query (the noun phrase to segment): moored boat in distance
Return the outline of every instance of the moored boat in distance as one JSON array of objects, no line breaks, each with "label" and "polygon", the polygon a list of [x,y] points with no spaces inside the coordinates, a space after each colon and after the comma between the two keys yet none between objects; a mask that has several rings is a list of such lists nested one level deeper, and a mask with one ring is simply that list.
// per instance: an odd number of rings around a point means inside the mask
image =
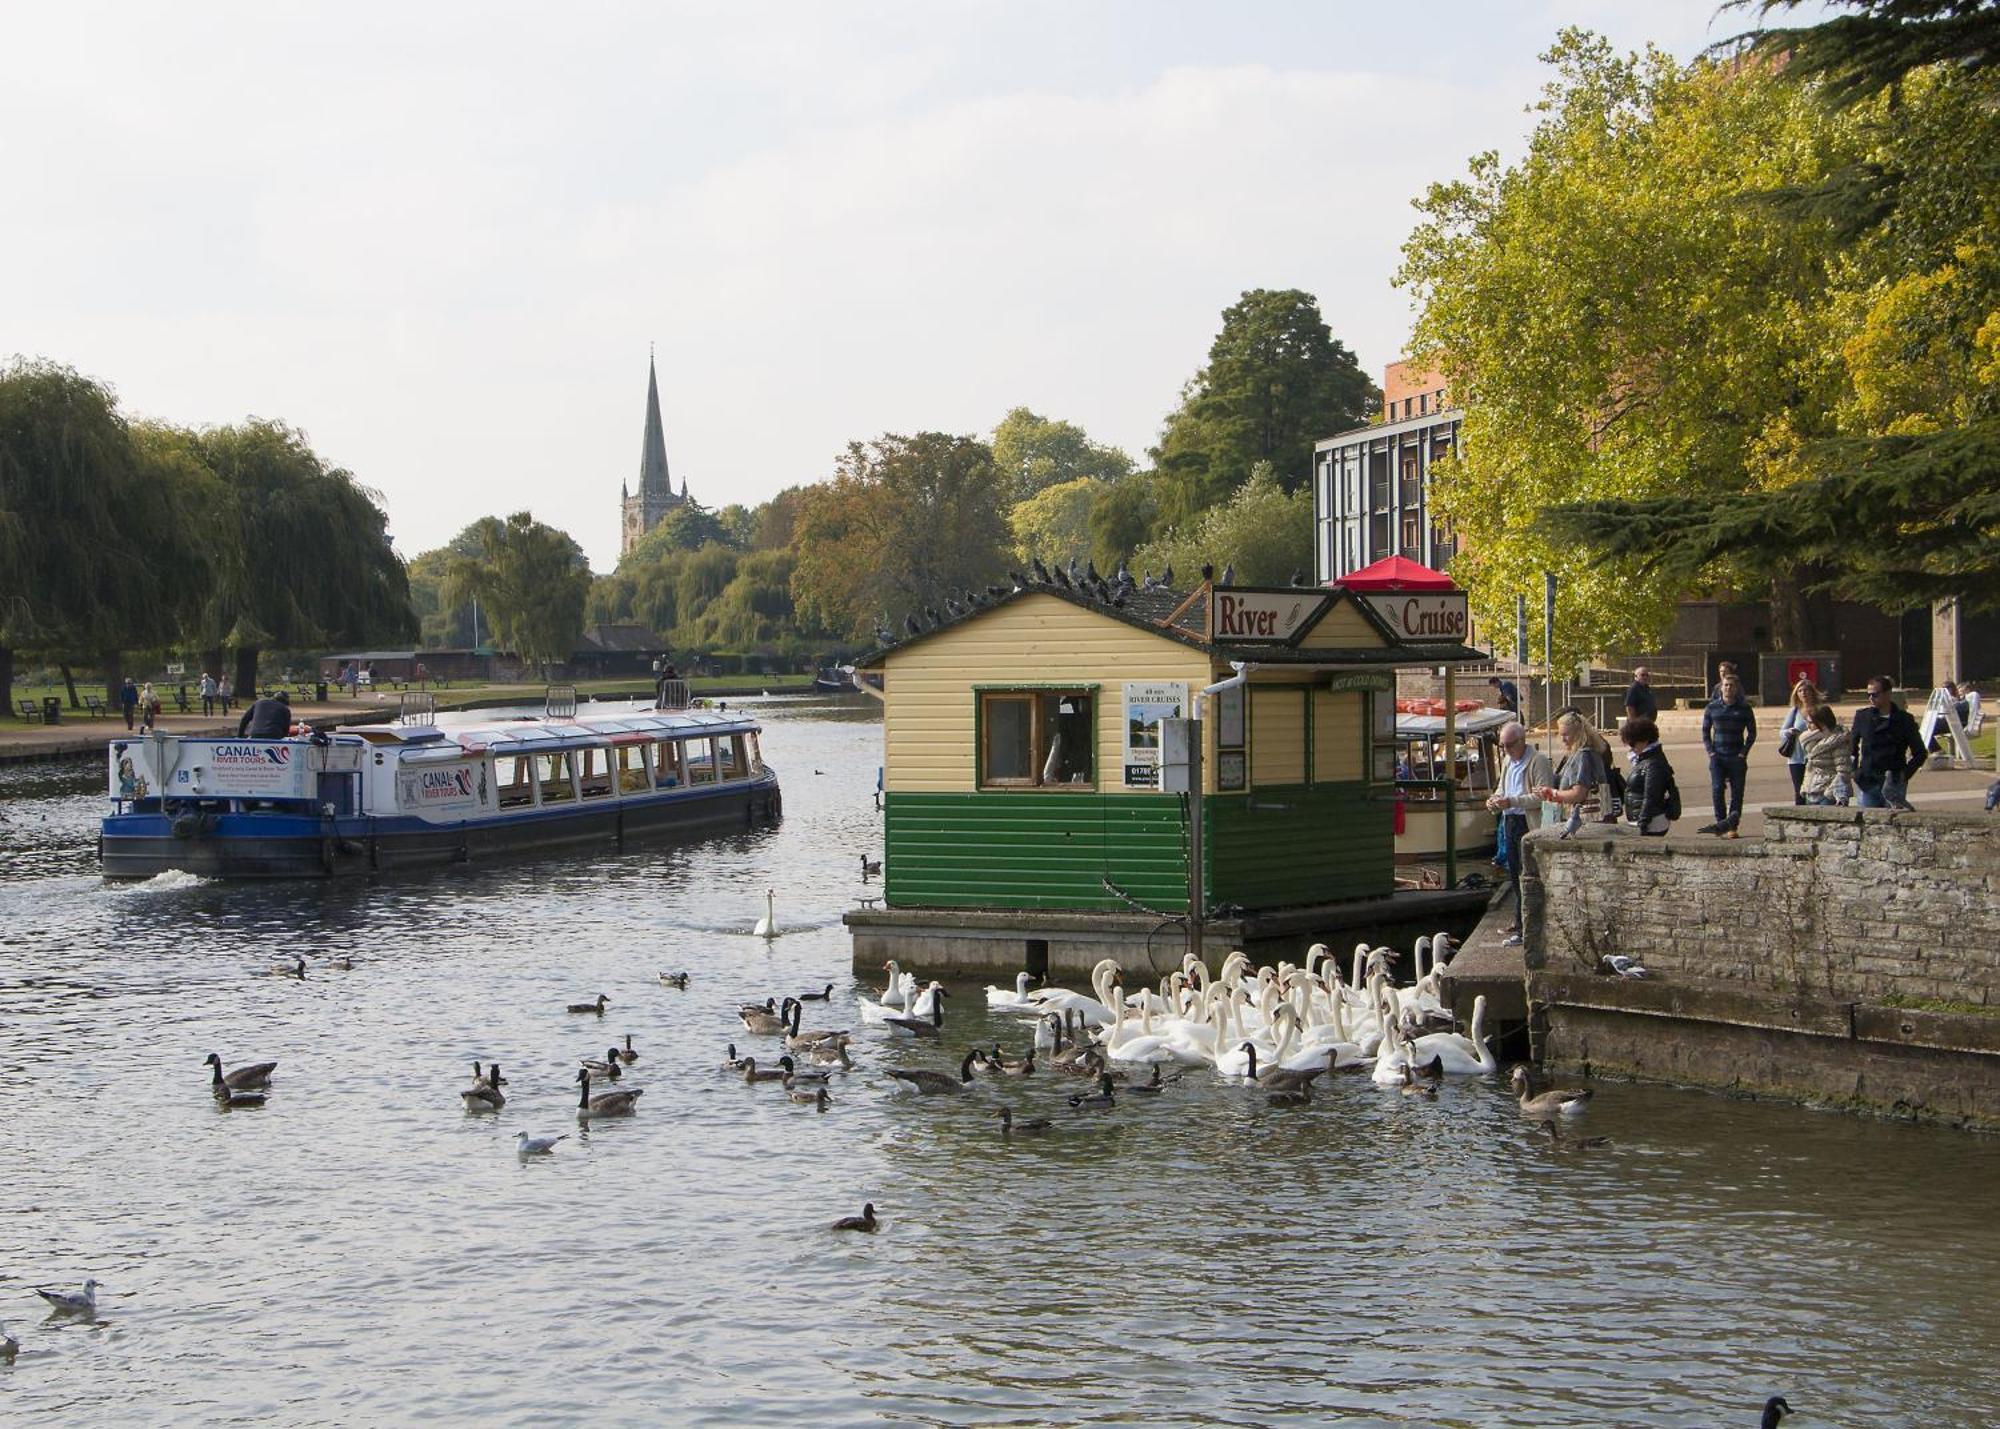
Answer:
[{"label": "moored boat in distance", "polygon": [[815,691],[826,693],[840,693],[853,691],[855,687],[851,667],[828,666],[816,670],[813,681],[813,687]]},{"label": "moored boat in distance", "polygon": [[314,877],[467,861],[485,854],[612,843],[643,836],[705,836],[775,823],[782,813],[778,778],[762,759],[760,726],[748,711],[689,706],[683,681],[667,681],[657,702],[577,703],[572,689],[552,686],[542,705],[436,714],[430,695],[408,694],[397,720],[277,739],[215,739],[153,734],[111,742],[109,752],[111,814],[103,822],[99,844],[101,871],[108,877],[141,878],[176,870],[223,878]]}]

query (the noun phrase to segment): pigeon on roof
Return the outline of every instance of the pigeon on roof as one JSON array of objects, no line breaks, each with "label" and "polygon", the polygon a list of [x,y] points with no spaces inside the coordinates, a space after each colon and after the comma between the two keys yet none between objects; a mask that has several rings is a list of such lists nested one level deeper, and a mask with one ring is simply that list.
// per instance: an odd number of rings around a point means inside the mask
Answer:
[{"label": "pigeon on roof", "polygon": [[921,633],[921,627],[915,613],[911,612],[906,618],[906,627],[909,635],[915,636]]},{"label": "pigeon on roof", "polygon": [[1224,587],[1232,586],[1235,579],[1235,571],[1232,563],[1225,566],[1219,584]]},{"label": "pigeon on roof", "polygon": [[1036,580],[1043,584],[1052,583],[1050,572],[1039,556],[1031,558],[1031,566]]}]

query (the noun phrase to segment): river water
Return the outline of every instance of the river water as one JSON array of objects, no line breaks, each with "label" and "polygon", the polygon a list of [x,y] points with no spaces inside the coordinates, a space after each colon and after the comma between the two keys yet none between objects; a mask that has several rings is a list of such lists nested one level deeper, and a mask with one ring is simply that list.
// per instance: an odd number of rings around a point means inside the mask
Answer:
[{"label": "river water", "polygon": [[[1459,1079],[1432,1105],[1344,1077],[1306,1108],[1278,1108],[1203,1074],[1107,1114],[1070,1114],[1056,1077],[931,1100],[892,1091],[884,1065],[953,1066],[970,1041],[1024,1043],[1024,1024],[987,1013],[978,987],[956,988],[941,1048],[896,1044],[868,1028],[824,1116],[717,1071],[740,1002],[835,985],[807,1025],[858,1026],[840,913],[863,888],[858,858],[882,850],[871,798],[881,735],[869,709],[772,701],[765,750],[785,777],[785,824],[753,836],[332,885],[222,885],[174,877],[110,887],[94,875],[97,767],[0,768],[0,1308],[23,1348],[0,1372],[0,1421],[75,1424],[1015,1424],[1754,1425],[1764,1396],[1784,1392],[1810,1425],[2000,1423],[2000,1145],[1980,1137],[1659,1089],[1606,1084],[1580,1127],[1611,1146],[1552,1150],[1495,1086]],[[572,1115],[576,1061],[629,1032],[642,1056],[627,1081],[647,1088],[638,1116],[579,1129]],[[281,1060],[268,1106],[219,1112],[200,1059],[214,1049],[229,1063]],[[104,1281],[95,1323],[45,1321],[31,1285]],[[511,1099],[497,1118],[464,1115],[458,1096],[475,1057],[503,1063]],[[1003,1143],[993,1113],[1001,1101],[1060,1122],[1050,1138]],[[342,953],[357,966],[290,981],[255,975],[275,958]],[[571,1134],[551,1159],[523,1164],[512,1151],[515,1131]],[[874,1238],[826,1229],[867,1199],[885,1222]],[[769,887],[783,935],[768,945],[747,935]],[[563,1010],[601,991],[612,1000],[602,1023]],[[685,968],[689,990],[662,988],[656,971]]]}]

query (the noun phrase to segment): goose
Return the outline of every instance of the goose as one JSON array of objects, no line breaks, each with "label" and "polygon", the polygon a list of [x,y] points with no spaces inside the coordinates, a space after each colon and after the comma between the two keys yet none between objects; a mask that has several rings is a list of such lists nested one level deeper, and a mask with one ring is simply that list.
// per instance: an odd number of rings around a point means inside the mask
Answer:
[{"label": "goose", "polygon": [[740,1009],[739,1016],[746,1030],[754,1035],[778,1035],[786,1032],[788,1027],[788,1017],[791,1001],[788,997],[784,1013],[751,1007]]},{"label": "goose", "polygon": [[789,1030],[784,1038],[786,1047],[801,1050],[842,1043],[850,1039],[852,1034],[848,1029],[821,1029],[810,1032],[801,1032],[799,1025],[802,1018],[803,1005],[793,998],[790,1003]]},{"label": "goose", "polygon": [[51,1307],[53,1314],[94,1316],[96,1310],[96,1292],[102,1283],[91,1277],[84,1282],[79,1293],[39,1288],[35,1291]]},{"label": "goose", "polygon": [[635,1063],[640,1056],[632,1046],[633,1039],[631,1034],[627,1033],[624,1037],[625,1046],[621,1049],[615,1049],[617,1059],[627,1065]]},{"label": "goose", "polygon": [[523,1158],[534,1156],[544,1156],[551,1155],[556,1144],[568,1138],[568,1134],[561,1134],[551,1137],[532,1137],[526,1130],[515,1133],[517,1155]]},{"label": "goose", "polygon": [[1032,1049],[1024,1058],[1012,1058],[1007,1056],[1002,1048],[996,1044],[993,1053],[986,1063],[987,1069],[995,1074],[1007,1076],[1020,1076],[1031,1075],[1035,1070],[1035,1059]]},{"label": "goose", "polygon": [[[794,1064],[787,1068],[785,1081],[788,1090],[792,1082],[826,1085],[833,1074],[833,1068],[813,1066],[801,1068]],[[781,1063],[790,1062],[789,1058],[781,1059]]]},{"label": "goose", "polygon": [[352,971],[355,965],[351,955],[342,954],[321,959],[322,965],[333,970]]},{"label": "goose", "polygon": [[881,1023],[894,1033],[921,1038],[939,1036],[944,1014],[943,1001],[946,995],[940,985],[934,982],[930,986],[932,997],[928,1019],[917,1016],[885,1016]]},{"label": "goose", "polygon": [[809,1059],[814,1065],[847,1072],[852,1070],[854,1064],[847,1051],[848,1039],[844,1035],[833,1041],[813,1046],[809,1052]]},{"label": "goose", "polygon": [[1091,1109],[1109,1110],[1115,1106],[1115,1098],[1112,1078],[1108,1075],[1100,1075],[1098,1090],[1094,1092],[1071,1095],[1067,1100],[1071,1107],[1078,1110]]},{"label": "goose", "polygon": [[880,1225],[873,1202],[865,1203],[860,1215],[842,1217],[831,1224],[831,1230],[874,1233]]},{"label": "goose", "polygon": [[689,983],[689,974],[685,971],[674,973],[662,971],[657,974],[662,985],[679,990],[686,990]]},{"label": "goose", "polygon": [[1028,990],[1034,976],[1025,970],[1017,973],[1014,990],[1010,990],[994,985],[987,985],[985,989],[986,1001],[989,1008],[1013,1010],[1030,1010],[1039,1011],[1039,1004],[1029,998]]},{"label": "goose", "polygon": [[819,992],[808,992],[796,995],[794,1002],[813,1001],[830,1001],[833,984],[830,982],[824,985],[824,989]]},{"label": "goose", "polygon": [[504,1083],[497,1061],[492,1066],[486,1082],[476,1082],[474,1086],[465,1089],[460,1093],[466,1112],[496,1112],[504,1106],[506,1098],[500,1088]]},{"label": "goose", "polygon": [[580,1064],[587,1072],[610,1081],[617,1081],[622,1073],[622,1066],[616,1047],[610,1047],[602,1059],[583,1059]]},{"label": "goose", "polygon": [[972,1081],[971,1066],[974,1053],[969,1051],[962,1061],[957,1078],[935,1070],[894,1068],[888,1069],[890,1077],[909,1086],[922,1095],[960,1094]]},{"label": "goose", "polygon": [[[474,1070],[473,1086],[488,1084],[492,1076],[496,1075],[498,1070],[496,1063],[489,1071],[483,1071],[480,1062],[476,1060],[473,1064]],[[511,1083],[502,1076],[496,1084],[503,1087]]]},{"label": "goose", "polygon": [[[894,960],[888,960],[882,966],[887,975],[886,987],[878,1000],[883,1007],[900,1008],[907,1005],[909,993],[904,984],[905,975],[901,973],[898,963]],[[910,983],[914,983],[914,978],[909,978]]]},{"label": "goose", "polygon": [[225,1088],[231,1091],[254,1090],[266,1088],[277,1065],[276,1061],[242,1066],[225,1073],[219,1055],[212,1052],[204,1059],[204,1064],[213,1067],[212,1085],[217,1088]]},{"label": "goose", "polygon": [[1516,1065],[1511,1075],[1510,1081],[1518,1097],[1520,1109],[1523,1115],[1543,1120],[1558,1115],[1575,1115],[1583,1112],[1594,1093],[1592,1088],[1557,1088],[1532,1096],[1527,1069]]},{"label": "goose", "polygon": [[275,963],[266,970],[266,976],[287,977],[303,980],[306,976],[306,961],[299,957],[294,963]]},{"label": "goose", "polygon": [[868,877],[881,875],[883,868],[882,860],[870,860],[864,852],[860,857],[862,868],[862,875],[865,881]]},{"label": "goose", "polygon": [[774,899],[775,895],[774,890],[767,888],[767,904],[765,916],[756,922],[752,930],[752,935],[768,940],[774,939],[779,934],[775,922]]},{"label": "goose", "polygon": [[815,1106],[819,1112],[824,1113],[831,1101],[830,1093],[823,1082],[795,1085],[793,1077],[786,1077],[785,1082],[785,1090],[790,1100],[795,1103]]},{"label": "goose", "polygon": [[1793,1412],[1785,1396],[1772,1396],[1765,1401],[1760,1422],[1760,1429],[1779,1429],[1783,1415]]},{"label": "goose", "polygon": [[1490,1075],[1497,1073],[1498,1064],[1486,1042],[1482,1032],[1486,1003],[1482,993],[1475,998],[1469,1036],[1453,1032],[1432,1033],[1411,1039],[1407,1044],[1412,1061],[1423,1063],[1438,1060],[1444,1073]]},{"label": "goose", "polygon": [[268,1095],[262,1091],[233,1091],[224,1086],[218,1086],[213,1089],[214,1098],[221,1109],[228,1110],[255,1108],[265,1106]]},{"label": "goose", "polygon": [[1003,1105],[998,1110],[1003,1138],[1015,1135],[1044,1135],[1052,1130],[1053,1123],[1044,1117],[1021,1122],[1014,1121],[1011,1107]]},{"label": "goose", "polygon": [[1598,1148],[1611,1144],[1611,1137],[1602,1135],[1583,1137],[1566,1136],[1561,1132],[1558,1120],[1550,1119],[1539,1123],[1547,1133],[1553,1146],[1558,1149],[1564,1149],[1572,1147],[1585,1148]]},{"label": "goose", "polygon": [[599,992],[594,1002],[590,1002],[571,1004],[567,1005],[567,1012],[574,1014],[593,1014],[601,1017],[609,1001],[607,996]]},{"label": "goose", "polygon": [[13,1363],[16,1357],[19,1347],[18,1339],[13,1335],[7,1323],[0,1320],[0,1363]]},{"label": "goose", "polygon": [[580,1088],[577,1114],[580,1120],[596,1117],[613,1117],[631,1115],[635,1110],[643,1089],[620,1090],[602,1093],[593,1098],[590,1094],[590,1072],[581,1068],[576,1076]]},{"label": "goose", "polygon": [[742,1078],[746,1085],[754,1085],[761,1082],[781,1081],[792,1074],[795,1065],[789,1056],[781,1057],[776,1069],[759,1070],[755,1058],[747,1056],[741,1059]]},{"label": "goose", "polygon": [[1421,1097],[1435,1101],[1438,1095],[1438,1087],[1435,1081],[1419,1081],[1407,1061],[1403,1066],[1403,1081],[1401,1089],[1405,1096]]},{"label": "goose", "polygon": [[734,1043],[728,1043],[726,1051],[726,1057],[722,1064],[720,1069],[727,1072],[737,1072],[743,1070],[745,1063],[754,1059],[738,1057]]}]

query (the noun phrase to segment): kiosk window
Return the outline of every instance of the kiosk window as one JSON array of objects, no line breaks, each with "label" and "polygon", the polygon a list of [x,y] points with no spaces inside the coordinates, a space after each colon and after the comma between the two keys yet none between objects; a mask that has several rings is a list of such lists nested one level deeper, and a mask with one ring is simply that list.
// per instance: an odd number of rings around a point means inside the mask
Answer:
[{"label": "kiosk window", "polygon": [[1094,694],[1087,691],[1035,691],[983,692],[980,697],[979,785],[984,788],[1057,788],[1082,790],[1093,787],[1095,740]]}]

